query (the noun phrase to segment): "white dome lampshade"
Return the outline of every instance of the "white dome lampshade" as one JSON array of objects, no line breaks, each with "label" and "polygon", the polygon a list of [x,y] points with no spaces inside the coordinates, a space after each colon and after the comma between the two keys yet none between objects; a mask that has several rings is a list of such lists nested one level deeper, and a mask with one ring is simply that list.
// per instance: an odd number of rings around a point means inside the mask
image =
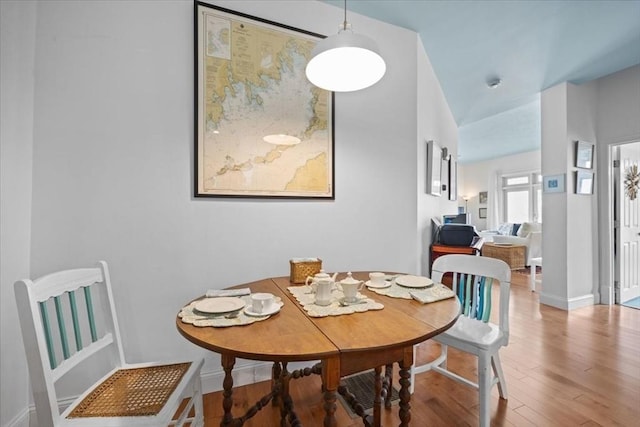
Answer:
[{"label": "white dome lampshade", "polygon": [[371,39],[363,35],[355,34],[351,31],[350,25],[345,22],[338,34],[326,38],[320,41],[312,51],[311,58],[306,67],[306,76],[311,83],[325,90],[337,92],[347,92],[360,90],[371,86],[379,81],[386,72],[386,65],[384,59],[379,55],[377,44]]}]

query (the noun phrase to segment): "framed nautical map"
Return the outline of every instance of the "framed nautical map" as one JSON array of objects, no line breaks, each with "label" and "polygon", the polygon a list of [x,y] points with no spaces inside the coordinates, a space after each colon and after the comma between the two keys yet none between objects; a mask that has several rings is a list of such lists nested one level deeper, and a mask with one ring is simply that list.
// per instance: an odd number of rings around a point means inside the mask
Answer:
[{"label": "framed nautical map", "polygon": [[265,197],[334,199],[334,93],[313,86],[305,77],[305,68],[313,48],[323,36],[200,2],[195,2],[195,108],[194,197]]}]

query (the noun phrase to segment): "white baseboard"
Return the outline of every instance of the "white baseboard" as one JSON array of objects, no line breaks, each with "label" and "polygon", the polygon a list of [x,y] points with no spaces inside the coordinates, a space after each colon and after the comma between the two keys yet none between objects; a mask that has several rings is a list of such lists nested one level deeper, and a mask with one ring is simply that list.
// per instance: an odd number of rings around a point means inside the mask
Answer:
[{"label": "white baseboard", "polygon": [[578,297],[567,299],[560,298],[556,296],[552,295],[546,294],[542,292],[539,297],[540,303],[568,311],[588,306],[595,305],[595,296],[592,294],[588,294]]}]

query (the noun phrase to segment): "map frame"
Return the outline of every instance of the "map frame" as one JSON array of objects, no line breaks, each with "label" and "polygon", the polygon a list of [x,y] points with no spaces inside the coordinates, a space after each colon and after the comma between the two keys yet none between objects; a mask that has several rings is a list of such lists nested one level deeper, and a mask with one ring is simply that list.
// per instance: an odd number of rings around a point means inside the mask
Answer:
[{"label": "map frame", "polygon": [[[326,36],[195,0],[194,5],[195,136],[194,140],[194,197],[321,199],[335,200],[334,137],[334,93],[313,86],[303,73],[312,48]],[[298,139],[300,144],[276,144],[264,142],[261,131],[284,122]],[[269,50],[269,62],[259,61],[258,52],[262,55]],[[210,29],[220,29],[220,39],[213,39]],[[272,40],[280,50],[272,55],[273,46],[268,44]],[[278,91],[270,90],[267,82],[273,82]],[[269,70],[262,72],[265,62]],[[281,135],[290,132],[274,132]]]}]

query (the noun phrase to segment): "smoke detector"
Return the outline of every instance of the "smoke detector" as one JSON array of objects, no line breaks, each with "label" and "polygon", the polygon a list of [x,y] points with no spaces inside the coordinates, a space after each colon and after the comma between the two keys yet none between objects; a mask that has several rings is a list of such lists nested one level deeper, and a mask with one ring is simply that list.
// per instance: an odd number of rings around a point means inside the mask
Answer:
[{"label": "smoke detector", "polygon": [[500,78],[496,77],[487,81],[487,84],[488,88],[493,89],[494,89],[501,85],[502,81]]}]

